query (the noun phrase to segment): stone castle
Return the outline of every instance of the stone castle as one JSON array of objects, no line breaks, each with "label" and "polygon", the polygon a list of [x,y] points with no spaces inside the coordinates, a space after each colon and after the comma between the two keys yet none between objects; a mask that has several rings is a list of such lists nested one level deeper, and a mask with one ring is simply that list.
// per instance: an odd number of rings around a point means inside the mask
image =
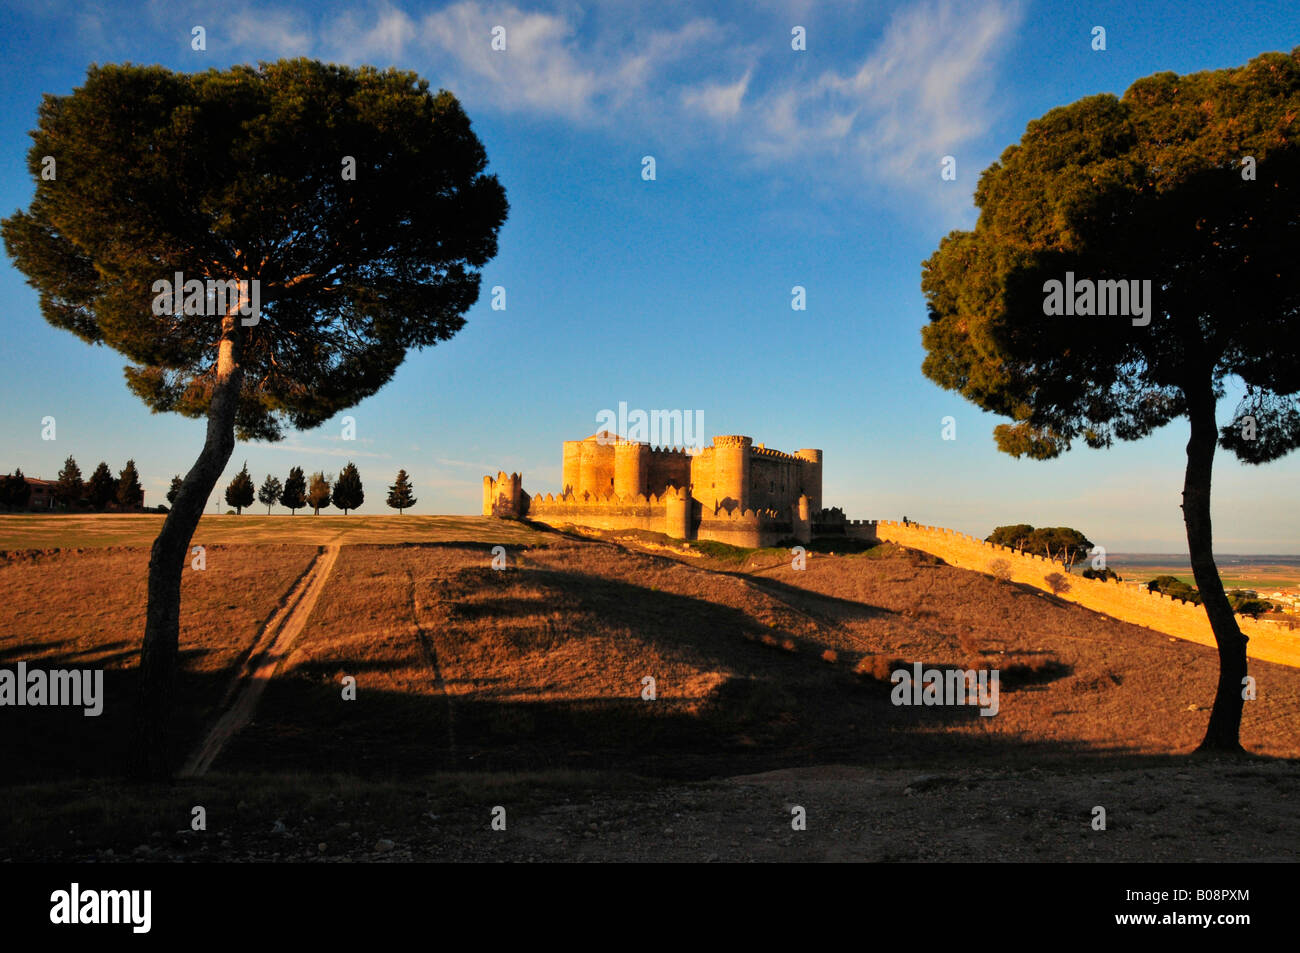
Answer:
[{"label": "stone castle", "polygon": [[483,515],[529,519],[552,525],[568,524],[608,529],[640,529],[664,533],[673,538],[716,540],[742,546],[769,546],[788,539],[809,541],[823,518],[842,513],[822,510],[822,450],[804,448],[792,454],[770,449],[745,435],[715,436],[711,445],[692,453],[684,449],[657,448],[603,430],[583,440],[564,442],[561,495],[531,496],[523,490],[520,474],[484,476]]}]

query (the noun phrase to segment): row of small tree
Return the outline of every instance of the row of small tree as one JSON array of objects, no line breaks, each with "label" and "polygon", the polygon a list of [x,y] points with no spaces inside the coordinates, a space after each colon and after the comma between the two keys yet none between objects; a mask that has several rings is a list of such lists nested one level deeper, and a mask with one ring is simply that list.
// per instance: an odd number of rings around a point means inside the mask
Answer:
[{"label": "row of small tree", "polygon": [[[115,478],[106,461],[99,462],[89,481],[83,480],[82,471],[71,454],[59,472],[52,493],[55,506],[65,509],[88,507],[101,511],[114,504],[124,510],[140,509],[143,505],[144,492],[134,461],[130,459]],[[20,468],[13,473],[0,479],[0,505],[9,510],[25,509],[30,501],[31,488]]]},{"label": "row of small tree", "polygon": [[1017,551],[1043,555],[1050,560],[1061,562],[1069,573],[1077,560],[1088,555],[1095,545],[1078,530],[1068,527],[1048,527],[1036,528],[1029,524],[1015,524],[998,527],[986,538],[986,542],[1008,547]]},{"label": "row of small tree", "polygon": [[[268,515],[276,504],[282,505],[296,515],[296,509],[311,506],[315,515],[332,504],[346,513],[361,506],[364,501],[364,491],[359,469],[350,461],[336,477],[317,471],[307,478],[301,467],[292,467],[284,483],[269,473],[260,488],[255,490],[246,462],[225,489],[225,500],[241,516],[243,508],[253,505],[254,498],[267,507]],[[394,484],[388,486],[387,505],[401,512],[417,503],[409,477],[404,469],[399,469]],[[174,502],[182,486],[182,478],[178,475],[173,478],[167,497],[169,502]]]}]

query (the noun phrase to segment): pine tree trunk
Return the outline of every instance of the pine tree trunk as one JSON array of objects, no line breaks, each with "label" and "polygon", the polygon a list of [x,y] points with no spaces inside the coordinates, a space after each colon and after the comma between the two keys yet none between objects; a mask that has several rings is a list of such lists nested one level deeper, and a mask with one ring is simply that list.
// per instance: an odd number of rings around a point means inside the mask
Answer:
[{"label": "pine tree trunk", "polygon": [[1187,394],[1191,431],[1187,447],[1187,464],[1182,506],[1187,534],[1192,571],[1218,646],[1219,676],[1213,708],[1204,738],[1197,752],[1242,753],[1239,735],[1244,703],[1242,692],[1247,671],[1246,638],[1240,630],[1214,561],[1210,507],[1212,467],[1218,436],[1213,393],[1208,376],[1204,388]]},{"label": "pine tree trunk", "polygon": [[178,668],[180,589],[189,546],[208,499],[235,448],[234,425],[243,372],[240,360],[240,337],[235,315],[225,316],[204,446],[183,482],[174,505],[152,547],[149,569],[147,619],[140,660],[139,688],[128,769],[130,776],[139,780],[165,780],[171,776],[172,766],[166,731],[170,716]]}]

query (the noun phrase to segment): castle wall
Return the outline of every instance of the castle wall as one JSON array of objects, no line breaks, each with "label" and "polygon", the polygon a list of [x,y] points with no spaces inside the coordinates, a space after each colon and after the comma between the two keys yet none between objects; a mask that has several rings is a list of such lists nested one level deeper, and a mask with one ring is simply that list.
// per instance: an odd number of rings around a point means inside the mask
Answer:
[{"label": "castle wall", "polygon": [[683,450],[673,449],[655,449],[648,451],[647,468],[647,493],[662,494],[669,486],[686,487],[692,483],[692,457]]},{"label": "castle wall", "polygon": [[529,518],[549,525],[573,524],[604,529],[642,529],[654,532],[664,532],[665,515],[662,501],[657,497],[638,496],[627,498],[615,496],[599,501],[589,498],[570,496],[555,497],[549,495],[532,498],[529,508]]},{"label": "castle wall", "polygon": [[[936,555],[955,567],[984,572],[995,572],[994,562],[1001,560],[1009,568],[1011,580],[1051,592],[1045,577],[1055,572],[1065,576],[1070,587],[1058,597],[1112,617],[1214,648],[1217,644],[1203,608],[1139,588],[1112,581],[1085,579],[1077,573],[1066,574],[1062,566],[1041,556],[1023,553],[951,530],[882,520],[878,522],[854,521],[845,525],[849,535],[888,541]],[[1300,667],[1300,638],[1269,623],[1238,616],[1238,626],[1249,639],[1247,651],[1250,658]]]},{"label": "castle wall", "polygon": [[774,451],[753,449],[750,462],[750,484],[749,503],[756,509],[768,508],[785,511],[797,500],[801,492],[802,474],[802,461],[791,456]]},{"label": "castle wall", "polygon": [[759,514],[752,510],[720,510],[716,515],[702,509],[696,531],[698,539],[713,540],[743,547],[759,547],[772,546],[793,536],[794,528],[790,516],[783,519],[778,514],[767,511]]},{"label": "castle wall", "polygon": [[710,511],[716,508],[716,491],[715,482],[714,451],[712,447],[704,447],[690,458],[690,480],[694,497],[702,506]]},{"label": "castle wall", "polygon": [[801,543],[811,543],[813,531],[812,515],[808,497],[802,494],[792,508],[792,536]]}]

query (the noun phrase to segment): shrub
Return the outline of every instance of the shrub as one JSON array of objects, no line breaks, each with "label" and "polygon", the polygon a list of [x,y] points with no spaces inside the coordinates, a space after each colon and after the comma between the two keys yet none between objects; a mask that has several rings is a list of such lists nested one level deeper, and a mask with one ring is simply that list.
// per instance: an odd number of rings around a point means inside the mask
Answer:
[{"label": "shrub", "polygon": [[968,662],[972,666],[978,666],[984,657],[983,648],[976,635],[973,631],[962,631],[957,636],[957,641]]},{"label": "shrub", "polygon": [[1044,580],[1049,586],[1055,595],[1059,595],[1070,590],[1070,583],[1064,575],[1058,572],[1054,572],[1045,576]]},{"label": "shrub", "polygon": [[888,683],[893,671],[901,667],[908,667],[906,662],[884,655],[874,654],[865,656],[859,660],[854,669],[855,673],[869,679],[880,682]]},{"label": "shrub", "polygon": [[1008,560],[1000,558],[989,561],[988,567],[991,574],[997,579],[1005,581],[1010,581],[1013,573],[1012,566]]},{"label": "shrub", "polygon": [[1095,579],[1102,581],[1108,581],[1113,580],[1119,582],[1122,578],[1112,569],[1108,568],[1101,570],[1095,570],[1091,568],[1083,569],[1081,574],[1084,578]]}]

